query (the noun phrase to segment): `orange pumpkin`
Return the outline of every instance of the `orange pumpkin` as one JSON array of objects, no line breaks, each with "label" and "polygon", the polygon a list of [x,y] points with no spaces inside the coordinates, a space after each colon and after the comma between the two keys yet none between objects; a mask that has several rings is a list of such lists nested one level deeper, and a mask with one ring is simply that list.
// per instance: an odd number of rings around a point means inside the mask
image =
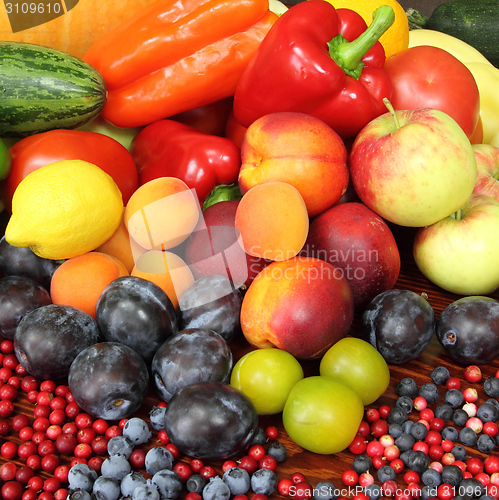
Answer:
[{"label": "orange pumpkin", "polygon": [[[120,0],[116,2],[97,0],[59,0],[42,2],[5,2],[7,8],[0,10],[0,40],[33,43],[61,50],[74,56],[81,58],[98,39],[115,27],[138,13],[154,0]],[[36,8],[36,12],[30,12],[29,8]]]}]

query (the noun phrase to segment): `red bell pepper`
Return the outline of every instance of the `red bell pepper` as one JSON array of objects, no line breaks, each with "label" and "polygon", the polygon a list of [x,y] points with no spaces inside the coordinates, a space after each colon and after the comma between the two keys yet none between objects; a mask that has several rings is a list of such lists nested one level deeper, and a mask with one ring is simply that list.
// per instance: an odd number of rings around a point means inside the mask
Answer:
[{"label": "red bell pepper", "polygon": [[349,9],[336,9],[327,0],[310,0],[294,5],[278,19],[262,42],[239,80],[234,97],[234,113],[238,122],[247,127],[259,117],[273,112],[292,111],[307,113],[321,119],[329,125],[344,139],[353,138],[370,120],[387,111],[382,98],[390,99],[392,91],[391,81],[383,68],[385,57],[384,49],[377,39],[390,27],[394,20],[394,12],[390,6],[380,6],[373,15],[373,22],[369,27],[358,13]]},{"label": "red bell pepper", "polygon": [[201,205],[216,185],[236,183],[241,163],[240,149],[229,139],[205,133],[194,127],[169,119],[158,121],[146,126],[137,134],[132,142],[131,152],[139,171],[139,181],[140,185],[159,177],[176,177],[184,181],[190,189],[195,189]]}]

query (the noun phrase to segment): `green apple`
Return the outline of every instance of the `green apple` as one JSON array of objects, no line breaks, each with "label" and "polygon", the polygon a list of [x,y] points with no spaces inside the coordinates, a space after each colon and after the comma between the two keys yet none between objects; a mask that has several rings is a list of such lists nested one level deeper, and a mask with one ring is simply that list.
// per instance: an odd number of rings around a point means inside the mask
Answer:
[{"label": "green apple", "polygon": [[333,377],[343,382],[354,390],[360,397],[364,405],[369,405],[378,399],[388,388],[390,380],[390,372],[387,363],[379,351],[368,342],[359,338],[351,337],[345,337],[334,344],[322,357],[319,368],[320,375]]},{"label": "green apple", "polygon": [[473,191],[477,173],[476,161],[472,147],[466,135],[456,121],[442,111],[428,108],[409,110],[390,111],[371,121],[357,136],[351,149],[350,164],[351,179],[355,190],[362,202],[385,219],[398,225],[412,227],[423,227],[442,220],[462,207]]},{"label": "green apple", "polygon": [[338,453],[347,448],[355,436],[364,415],[364,406],[361,399],[355,391],[339,380],[321,375],[307,377],[296,383],[291,390],[283,410],[282,419],[284,428],[292,440],[306,450],[319,454],[331,454]]},{"label": "green apple", "polygon": [[282,413],[287,398],[293,386],[304,377],[302,366],[295,357],[286,351],[275,348],[268,349],[257,349],[246,354],[240,358],[233,368],[230,383],[233,387],[240,390],[251,399],[259,415]]},{"label": "green apple", "polygon": [[499,286],[499,201],[482,194],[474,193],[459,211],[428,227],[418,229],[413,242],[413,254],[417,267],[431,282],[444,289],[453,293],[463,295],[486,295],[496,290]]},{"label": "green apple", "polygon": [[108,122],[99,115],[89,122],[78,128],[78,130],[89,131],[99,133],[111,137],[124,146],[127,150],[131,151],[131,145],[134,138],[141,129],[142,128],[125,128],[117,127]]}]

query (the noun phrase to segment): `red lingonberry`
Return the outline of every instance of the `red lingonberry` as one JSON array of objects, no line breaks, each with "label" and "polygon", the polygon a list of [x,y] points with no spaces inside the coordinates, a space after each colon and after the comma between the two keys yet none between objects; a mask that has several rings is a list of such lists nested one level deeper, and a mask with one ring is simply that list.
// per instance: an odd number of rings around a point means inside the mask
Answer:
[{"label": "red lingonberry", "polygon": [[256,460],[258,461],[260,458],[264,456],[266,452],[264,447],[262,445],[257,444],[250,446],[250,447],[247,452],[248,455],[252,457]]},{"label": "red lingonberry", "polygon": [[389,464],[396,472],[397,474],[403,471],[405,467],[404,461],[399,458],[394,458],[396,459],[391,460]]},{"label": "red lingonberry", "polygon": [[80,429],[91,428],[93,423],[93,419],[89,414],[82,412],[80,412],[75,418],[75,423],[79,430]]},{"label": "red lingonberry", "polygon": [[370,425],[367,421],[363,420],[362,420],[357,431],[357,434],[361,436],[366,438],[367,437],[370,435]]},{"label": "red lingonberry", "polygon": [[490,455],[485,458],[484,463],[484,470],[489,474],[491,474],[499,472],[499,457],[495,455]]},{"label": "red lingonberry", "polygon": [[279,480],[277,487],[278,493],[283,496],[290,496],[290,492],[295,490],[293,488],[294,484],[292,480],[288,478],[284,478]]},{"label": "red lingonberry", "polygon": [[372,457],[376,455],[383,455],[384,448],[382,444],[377,440],[373,440],[368,443],[366,448],[366,452],[369,457]]},{"label": "red lingonberry", "polygon": [[481,472],[483,472],[484,468],[484,465],[481,459],[476,457],[470,457],[466,462],[466,470],[470,471],[473,475],[475,475]]},{"label": "red lingonberry", "polygon": [[11,422],[12,429],[16,431],[20,431],[23,428],[29,425],[29,419],[27,415],[21,414],[19,414],[12,417]]},{"label": "red lingonberry", "polygon": [[387,420],[379,419],[371,423],[371,434],[376,438],[378,438],[388,433],[388,424]]},{"label": "red lingonberry", "polygon": [[277,439],[279,432],[277,427],[275,426],[267,426],[265,430],[265,433],[267,437],[267,439],[272,440],[273,440]]},{"label": "red lingonberry", "polygon": [[231,468],[237,467],[237,462],[231,459],[228,459],[227,461],[226,459],[222,465],[222,472],[224,472],[224,473],[228,470],[233,469]]},{"label": "red lingonberry", "polygon": [[277,469],[277,465],[278,465],[277,461],[274,456],[268,455],[264,455],[264,456],[260,458],[257,462],[260,469],[264,468],[269,469],[275,472]]},{"label": "red lingonberry", "polygon": [[202,477],[208,481],[212,478],[216,476],[217,474],[216,470],[210,465],[204,465],[199,472],[199,473]]},{"label": "red lingonberry", "polygon": [[420,477],[418,473],[412,470],[409,470],[404,474],[403,479],[406,484],[416,483],[416,484],[420,482]]},{"label": "red lingonberry", "polygon": [[106,420],[102,419],[97,419],[92,422],[92,427],[96,432],[98,434],[105,434],[105,433],[109,426],[109,424]]},{"label": "red lingonberry", "polygon": [[448,378],[445,385],[447,389],[460,389],[461,385],[461,382],[459,378],[457,377],[452,376]]},{"label": "red lingonberry", "polygon": [[291,479],[292,481],[295,485],[304,482],[306,482],[306,478],[304,474],[300,472],[295,472],[291,475]]},{"label": "red lingonberry", "polygon": [[296,500],[311,499],[312,497],[312,486],[307,482],[302,482],[295,485],[294,494],[294,498],[298,499]]},{"label": "red lingonberry", "polygon": [[202,468],[204,465],[203,461],[200,459],[195,458],[190,461],[190,466],[194,473],[199,473],[199,472]]},{"label": "red lingonberry", "polygon": [[258,468],[258,464],[256,460],[248,455],[244,455],[240,460],[239,463],[239,467],[240,467],[246,470],[250,475],[254,473],[257,469]]},{"label": "red lingonberry", "polygon": [[95,470],[99,475],[100,473],[101,467],[104,460],[104,458],[97,456],[93,456],[88,460],[87,465],[91,468]]},{"label": "red lingonberry", "polygon": [[180,456],[180,452],[178,448],[172,443],[170,442],[164,447],[173,455],[174,459],[178,459]]},{"label": "red lingonberry", "polygon": [[193,473],[192,469],[191,468],[187,463],[180,461],[173,466],[173,470],[178,474],[183,483],[185,483]]},{"label": "red lingonberry", "polygon": [[381,405],[378,410],[382,419],[387,419],[391,411],[391,407],[388,405]]},{"label": "red lingonberry", "polygon": [[54,453],[42,457],[41,462],[41,466],[42,470],[48,473],[53,473],[56,468],[60,465],[60,456]]},{"label": "red lingonberry", "polygon": [[374,476],[368,471],[361,473],[358,478],[358,484],[364,488],[374,483]]},{"label": "red lingonberry", "polygon": [[427,407],[427,408],[424,409],[420,411],[419,415],[420,419],[425,420],[428,422],[430,422],[434,417],[434,413],[432,409]]},{"label": "red lingonberry", "polygon": [[146,452],[141,448],[137,448],[132,451],[132,452],[129,458],[129,460],[133,467],[139,469],[143,468],[145,464],[145,460]]},{"label": "red lingonberry", "polygon": [[13,459],[17,457],[17,449],[18,447],[16,443],[10,441],[6,441],[1,445],[0,450],[0,455],[6,459],[9,460]]},{"label": "red lingonberry", "polygon": [[374,422],[380,419],[380,414],[378,410],[374,408],[369,408],[371,409],[366,410],[365,415],[365,419],[370,423]]},{"label": "red lingonberry", "polygon": [[389,461],[391,462],[399,458],[400,454],[400,449],[394,444],[388,446],[384,448],[383,452],[383,456]]},{"label": "red lingonberry", "polygon": [[342,482],[347,486],[354,486],[357,484],[359,476],[357,472],[355,470],[351,469],[346,469],[348,470],[344,471],[341,477]]},{"label": "red lingonberry", "polygon": [[358,455],[363,453],[366,449],[368,441],[362,436],[358,433],[353,439],[348,448],[350,452]]},{"label": "red lingonberry", "polygon": [[468,382],[475,383],[479,382],[482,378],[482,372],[479,366],[475,365],[470,365],[465,368],[464,373],[464,377]]}]

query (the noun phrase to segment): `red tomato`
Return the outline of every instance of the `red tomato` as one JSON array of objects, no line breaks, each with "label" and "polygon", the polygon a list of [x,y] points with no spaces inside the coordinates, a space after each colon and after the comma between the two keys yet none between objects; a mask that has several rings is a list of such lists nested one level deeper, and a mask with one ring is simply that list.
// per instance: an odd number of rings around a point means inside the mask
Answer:
[{"label": "red tomato", "polygon": [[0,185],[2,200],[6,208],[10,212],[13,193],[23,178],[33,171],[50,163],[62,160],[75,159],[85,160],[98,166],[112,177],[123,194],[123,202],[126,204],[131,195],[138,188],[138,171],[135,163],[129,151],[116,140],[103,134],[86,131],[58,129],[22,138],[10,148],[12,160],[11,170],[8,176]]},{"label": "red tomato", "polygon": [[464,64],[448,52],[440,48],[429,46],[415,46],[397,53],[387,59],[384,68],[392,81],[393,91],[391,102],[395,109],[413,109],[423,107],[438,109],[448,114],[458,123],[470,139],[478,123],[480,110],[479,91],[473,75]]}]

